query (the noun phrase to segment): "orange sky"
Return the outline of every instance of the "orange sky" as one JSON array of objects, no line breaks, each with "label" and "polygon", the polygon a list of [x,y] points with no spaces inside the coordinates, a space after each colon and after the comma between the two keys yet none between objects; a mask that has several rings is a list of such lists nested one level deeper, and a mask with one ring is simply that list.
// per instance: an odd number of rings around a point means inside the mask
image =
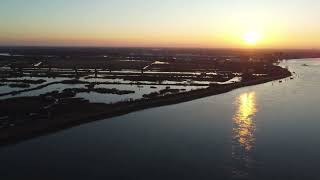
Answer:
[{"label": "orange sky", "polygon": [[[188,1],[178,0],[165,0],[161,1],[155,0],[109,0],[105,1],[95,0],[90,1],[82,0],[70,0],[66,1],[60,0],[51,1],[47,0],[40,1],[34,0],[23,2],[16,0],[3,0],[0,10],[0,45],[52,45],[75,46],[142,46],[177,47],[252,48],[320,48],[320,12],[320,2],[311,0],[285,0],[281,1],[271,0],[249,0],[240,2],[231,0],[222,1],[208,0],[192,0]],[[262,37],[255,45],[248,46],[243,37],[249,32],[256,32]]]}]

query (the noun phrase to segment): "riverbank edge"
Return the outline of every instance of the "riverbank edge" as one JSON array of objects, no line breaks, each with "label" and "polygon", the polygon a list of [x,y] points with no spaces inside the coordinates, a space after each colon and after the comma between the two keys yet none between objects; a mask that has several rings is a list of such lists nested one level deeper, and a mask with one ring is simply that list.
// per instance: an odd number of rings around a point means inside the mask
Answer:
[{"label": "riverbank edge", "polygon": [[[120,116],[135,112],[158,107],[173,105],[188,102],[199,99],[217,95],[226,93],[240,88],[262,84],[287,78],[292,76],[291,72],[288,71],[288,73],[282,75],[264,78],[231,84],[219,86],[220,87],[210,87],[206,89],[201,89],[188,92],[160,97],[147,100],[136,101],[132,103],[121,104],[117,107],[113,109],[98,113],[85,115],[81,117],[66,118],[62,118],[58,120],[53,121],[47,120],[40,120],[36,123],[32,123],[23,127],[16,128],[16,127],[6,129],[0,132],[0,146],[5,146],[18,143],[29,139],[54,133],[67,129],[81,125],[101,120],[105,120],[111,118]],[[99,106],[104,106],[103,104],[99,104]]]}]

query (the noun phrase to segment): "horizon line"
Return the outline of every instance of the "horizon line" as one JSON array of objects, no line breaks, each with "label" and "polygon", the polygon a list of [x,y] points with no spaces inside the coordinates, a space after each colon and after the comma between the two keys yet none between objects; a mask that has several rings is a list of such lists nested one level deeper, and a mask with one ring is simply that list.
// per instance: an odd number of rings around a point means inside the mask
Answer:
[{"label": "horizon line", "polygon": [[195,49],[220,50],[270,50],[303,50],[320,51],[320,48],[273,48],[253,47],[195,47],[197,46],[192,47],[188,47],[180,46],[182,47],[176,46],[142,46],[136,45],[138,46],[106,46],[86,45],[1,45],[0,43],[0,48],[111,48],[128,49],[132,48],[145,49]]}]

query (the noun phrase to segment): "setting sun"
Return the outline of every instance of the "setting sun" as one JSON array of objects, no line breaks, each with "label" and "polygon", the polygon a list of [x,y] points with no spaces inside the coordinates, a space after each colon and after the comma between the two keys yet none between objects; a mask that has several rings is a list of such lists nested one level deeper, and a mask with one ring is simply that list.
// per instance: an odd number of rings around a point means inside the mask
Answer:
[{"label": "setting sun", "polygon": [[255,32],[251,31],[253,32],[248,32],[243,36],[245,37],[243,37],[246,44],[249,45],[256,45],[261,39],[261,34],[257,32]]}]

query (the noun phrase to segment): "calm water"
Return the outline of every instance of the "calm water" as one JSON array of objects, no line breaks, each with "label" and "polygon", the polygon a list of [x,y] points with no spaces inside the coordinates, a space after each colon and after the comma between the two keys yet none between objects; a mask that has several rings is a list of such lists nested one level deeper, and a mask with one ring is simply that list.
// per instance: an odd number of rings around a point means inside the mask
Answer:
[{"label": "calm water", "polygon": [[295,80],[285,80],[281,83],[277,82],[239,89],[228,93],[181,104],[142,111],[115,118],[84,125],[54,134],[27,141],[13,146],[5,147],[0,149],[0,173],[1,179],[41,178],[46,179],[100,179],[108,177],[114,179],[238,179],[320,179],[320,173],[318,167],[320,160],[320,111],[319,107],[320,99],[319,93],[320,87],[320,59],[318,60],[302,60],[284,62],[283,65],[297,73]]}]

